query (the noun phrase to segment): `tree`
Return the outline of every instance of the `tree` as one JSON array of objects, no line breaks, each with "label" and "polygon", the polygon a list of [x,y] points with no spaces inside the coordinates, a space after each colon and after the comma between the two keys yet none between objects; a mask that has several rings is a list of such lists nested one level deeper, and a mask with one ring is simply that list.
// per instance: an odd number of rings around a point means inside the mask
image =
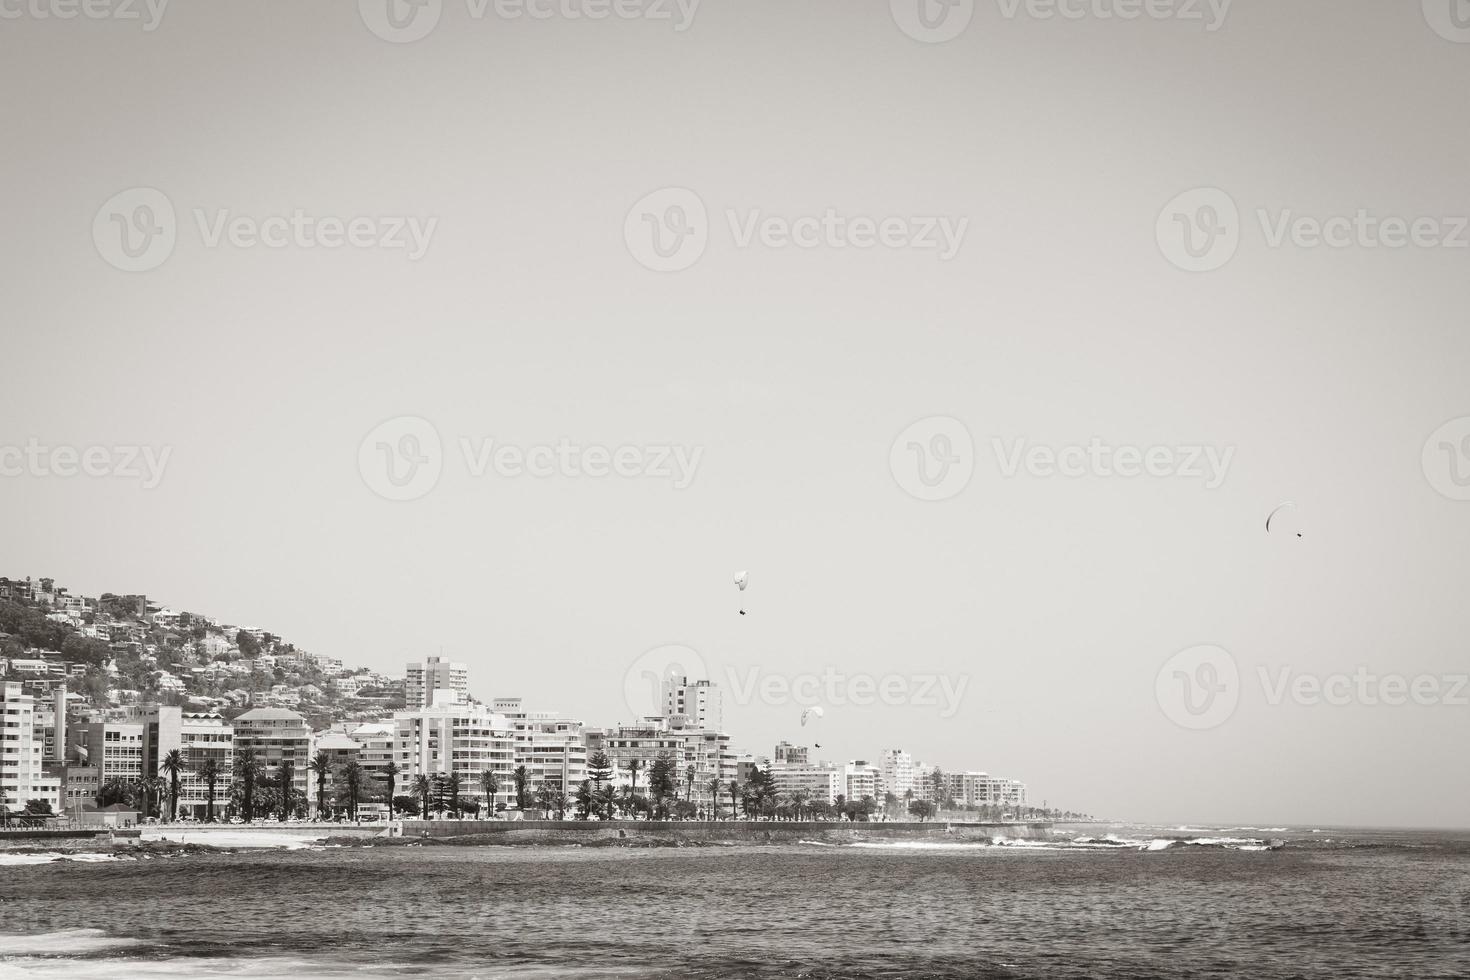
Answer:
[{"label": "tree", "polygon": [[412,784],[414,794],[419,798],[419,813],[426,818],[430,814],[429,798],[432,789],[432,785],[427,775],[421,774],[414,777]]},{"label": "tree", "polygon": [[492,770],[486,769],[479,774],[479,785],[485,797],[488,816],[493,817],[495,812],[495,797],[499,790],[500,786],[497,774]]},{"label": "tree", "polygon": [[316,787],[318,802],[318,818],[327,819],[327,811],[326,781],[332,770],[332,762],[330,754],[324,750],[319,750],[308,764],[308,769],[316,777]]},{"label": "tree", "polygon": [[25,804],[24,812],[29,815],[43,817],[48,817],[54,815],[49,801],[40,799],[31,799]]},{"label": "tree", "polygon": [[529,779],[529,771],[525,765],[516,766],[513,775],[518,809],[525,809],[527,786]]},{"label": "tree", "polygon": [[543,782],[537,789],[534,796],[534,800],[537,807],[550,813],[556,806],[557,790],[553,784]]},{"label": "tree", "polygon": [[166,753],[160,764],[160,769],[168,775],[170,807],[169,818],[170,822],[177,821],[177,812],[180,774],[187,769],[183,753],[178,749],[173,749]]},{"label": "tree", "polygon": [[460,815],[460,801],[461,781],[458,773],[451,773],[444,782],[450,810],[457,819]]},{"label": "tree", "polygon": [[635,757],[628,760],[625,764],[625,769],[630,773],[631,781],[630,794],[637,794],[638,773],[643,767],[642,761]]},{"label": "tree", "polygon": [[294,762],[288,759],[282,761],[278,767],[278,777],[280,785],[280,818],[282,822],[287,821],[291,813],[291,807],[294,776]]},{"label": "tree", "polygon": [[731,812],[732,820],[736,818],[741,792],[741,785],[735,780],[731,780],[726,787],[731,799]]},{"label": "tree", "polygon": [[214,822],[214,803],[216,792],[216,786],[220,778],[225,775],[219,759],[214,756],[204,758],[195,771],[196,775],[204,781],[206,789],[206,822]]},{"label": "tree", "polygon": [[596,791],[595,797],[602,809],[604,819],[609,820],[613,818],[615,806],[619,800],[613,786],[609,784]]},{"label": "tree", "polygon": [[358,818],[358,801],[364,777],[364,771],[360,763],[355,759],[350,759],[341,766],[340,772],[348,793],[351,817],[355,822]]},{"label": "tree", "polygon": [[697,770],[694,764],[690,763],[685,769],[686,791],[685,801],[691,800],[693,788],[697,774]]},{"label": "tree", "polygon": [[648,776],[649,794],[652,800],[656,819],[663,819],[667,817],[669,801],[677,795],[676,763],[668,754],[660,754],[649,767]]},{"label": "tree", "polygon": [[610,779],[613,771],[611,761],[604,751],[599,750],[593,753],[588,759],[587,768],[588,774],[593,783],[593,790],[600,790],[603,783]]},{"label": "tree", "polygon": [[595,798],[595,792],[590,779],[583,779],[576,792],[575,797],[578,807],[580,820],[589,820],[598,804]]},{"label": "tree", "polygon": [[396,812],[409,816],[417,816],[419,813],[419,807],[418,803],[413,796],[400,795],[393,798],[393,805]]},{"label": "tree", "polygon": [[241,784],[243,818],[248,824],[253,818],[253,810],[255,786],[261,770],[260,760],[249,750],[237,757],[235,764],[236,774]]},{"label": "tree", "polygon": [[394,795],[397,776],[402,772],[395,761],[389,760],[381,769],[382,776],[386,782],[387,786],[386,792],[389,809],[389,819],[393,820],[395,816],[395,799]]},{"label": "tree", "polygon": [[712,801],[712,808],[711,819],[718,820],[720,812],[720,798],[722,790],[722,781],[717,777],[713,777],[707,787]]},{"label": "tree", "polygon": [[909,807],[910,813],[918,817],[922,823],[935,814],[935,807],[933,803],[923,800],[910,802]]}]

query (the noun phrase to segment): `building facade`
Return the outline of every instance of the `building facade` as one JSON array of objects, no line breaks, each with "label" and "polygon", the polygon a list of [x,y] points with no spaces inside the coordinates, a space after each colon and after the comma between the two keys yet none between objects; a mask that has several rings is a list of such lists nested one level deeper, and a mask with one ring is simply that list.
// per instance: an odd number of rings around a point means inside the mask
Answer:
[{"label": "building facade", "polygon": [[436,690],[452,691],[463,699],[468,700],[468,668],[465,664],[451,661],[435,656],[420,662],[405,664],[405,709],[411,710],[432,705]]}]

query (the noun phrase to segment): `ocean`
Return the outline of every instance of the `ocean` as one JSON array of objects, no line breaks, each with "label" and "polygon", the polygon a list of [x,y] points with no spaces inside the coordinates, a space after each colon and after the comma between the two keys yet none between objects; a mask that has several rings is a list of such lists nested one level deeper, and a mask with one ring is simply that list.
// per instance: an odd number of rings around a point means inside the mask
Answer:
[{"label": "ocean", "polygon": [[[1191,827],[1209,845],[1175,843],[1157,828],[1116,828],[1053,846],[913,843],[657,848],[379,846],[260,850],[134,859],[0,852],[0,976],[16,980],[144,977],[763,978],[1129,978],[1249,977],[1253,980],[1470,977],[1470,834]],[[1267,838],[1285,838],[1282,850],[1259,849]]]}]

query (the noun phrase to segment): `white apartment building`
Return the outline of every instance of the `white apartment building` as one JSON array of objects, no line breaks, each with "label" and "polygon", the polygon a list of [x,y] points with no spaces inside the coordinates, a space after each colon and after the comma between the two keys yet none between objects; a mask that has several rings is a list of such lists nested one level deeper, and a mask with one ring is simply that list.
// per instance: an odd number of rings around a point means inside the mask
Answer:
[{"label": "white apartment building", "polygon": [[[589,756],[599,750],[606,753],[613,766],[612,784],[618,792],[632,788],[634,776],[628,766],[631,760],[638,759],[637,787],[642,794],[647,792],[647,773],[652,763],[664,754],[674,760],[680,798],[687,796],[696,803],[710,801],[709,785],[717,777],[722,783],[737,778],[737,759],[726,733],[694,727],[682,716],[671,719],[650,718],[639,724],[617,726],[606,730],[588,729],[586,735]],[[694,767],[694,781],[691,793],[688,784],[688,768]]]},{"label": "white apartment building", "polygon": [[811,802],[822,801],[830,804],[835,802],[838,794],[844,792],[844,775],[837,767],[825,764],[809,764],[804,762],[792,764],[775,764],[771,768],[777,793],[788,796],[799,791]]},{"label": "white apartment building", "polygon": [[143,725],[135,721],[122,722],[116,721],[81,719],[67,724],[67,751],[69,757],[79,760],[82,764],[100,767],[99,777],[102,784],[115,779],[132,782],[144,777]]},{"label": "white apartment building", "polygon": [[510,724],[515,738],[515,765],[528,767],[528,784],[533,790],[544,785],[572,794],[587,777],[587,750],[583,722],[561,718],[552,712],[529,712],[524,709],[520,698],[497,698],[492,703],[493,713],[505,716]]},{"label": "white apartment building", "polygon": [[692,681],[686,676],[672,675],[662,680],[662,717],[666,720],[671,720],[677,715],[686,716],[689,726],[714,731],[723,730],[723,702],[721,689],[715,681],[705,680]]},{"label": "white apartment building", "polygon": [[807,746],[796,746],[782,740],[775,746],[773,761],[774,765],[806,765],[809,761],[809,751]]},{"label": "white apartment building", "polygon": [[434,700],[434,691],[452,691],[463,699],[468,700],[468,668],[465,664],[451,661],[435,656],[421,662],[405,664],[405,708],[411,710],[431,705]]},{"label": "white apartment building", "polygon": [[[345,734],[359,746],[358,762],[372,779],[383,780],[387,764],[395,758],[396,727],[391,723],[364,723],[346,727]],[[395,780],[395,795],[401,795],[402,780]]]},{"label": "white apartment building", "polygon": [[286,708],[262,707],[249,710],[234,719],[233,743],[236,756],[251,752],[266,770],[276,770],[284,760],[293,763],[293,794],[297,800],[307,800],[311,775],[308,768],[312,754],[313,734],[306,720],[301,714]]},{"label": "white apartment building", "polygon": [[881,805],[882,799],[877,792],[881,769],[862,760],[855,760],[847,763],[844,772],[844,794],[847,800],[854,802],[859,801],[864,797],[871,797]]},{"label": "white apartment building", "polygon": [[46,802],[54,813],[59,813],[62,804],[60,780],[43,772],[44,744],[35,729],[35,700],[24,692],[19,682],[0,683],[0,807],[22,809],[33,800]]},{"label": "white apartment building", "polygon": [[899,801],[904,801],[908,792],[914,789],[914,760],[910,754],[900,749],[888,749],[883,752],[879,762],[880,774],[877,797],[881,805],[886,798],[886,794],[890,793]]},{"label": "white apartment building", "polygon": [[[400,770],[400,786],[411,787],[416,776],[460,776],[460,801],[488,803],[492,813],[496,804],[514,805],[515,734],[508,719],[480,705],[454,698],[441,689],[430,706],[394,713],[395,752]],[[481,783],[481,774],[487,771],[495,772],[498,785],[493,800],[487,801]],[[411,789],[405,789],[400,795],[412,795]]]}]

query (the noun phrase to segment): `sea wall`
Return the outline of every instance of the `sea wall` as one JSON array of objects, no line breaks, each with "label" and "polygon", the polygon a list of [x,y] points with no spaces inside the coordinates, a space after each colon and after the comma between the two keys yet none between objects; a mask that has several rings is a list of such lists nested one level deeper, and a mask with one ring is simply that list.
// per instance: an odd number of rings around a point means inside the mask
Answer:
[{"label": "sea wall", "polygon": [[839,822],[831,821],[561,821],[409,820],[402,822],[402,837],[476,838],[475,843],[546,844],[654,840],[696,843],[793,843],[804,840],[838,843],[880,839],[987,840],[996,837],[1035,839],[1050,836],[1050,823]]}]

